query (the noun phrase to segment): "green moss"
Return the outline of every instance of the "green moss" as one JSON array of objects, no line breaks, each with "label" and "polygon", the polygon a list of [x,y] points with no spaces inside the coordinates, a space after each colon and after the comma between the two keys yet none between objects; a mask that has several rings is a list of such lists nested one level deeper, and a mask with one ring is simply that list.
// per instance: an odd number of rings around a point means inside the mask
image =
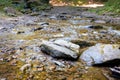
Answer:
[{"label": "green moss", "polygon": [[120,1],[118,0],[109,0],[105,5],[105,7],[103,9],[107,11],[118,13],[120,13]]}]

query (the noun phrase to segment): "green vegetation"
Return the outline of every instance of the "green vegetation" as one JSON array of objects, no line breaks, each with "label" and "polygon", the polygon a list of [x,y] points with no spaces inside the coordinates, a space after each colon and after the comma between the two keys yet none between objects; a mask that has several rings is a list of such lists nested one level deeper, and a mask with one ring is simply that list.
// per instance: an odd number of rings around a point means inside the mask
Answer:
[{"label": "green vegetation", "polygon": [[104,8],[102,9],[107,12],[111,12],[120,13],[120,0],[108,0],[109,1],[106,3]]},{"label": "green vegetation", "polygon": [[90,9],[90,11],[95,12],[99,14],[102,14],[110,12],[111,13],[120,14],[120,0],[109,0],[103,4],[106,4],[104,5],[106,6],[94,9]]},{"label": "green vegetation", "polygon": [[6,7],[12,7],[19,11],[26,12],[26,9],[28,12],[28,9],[34,11],[44,10],[45,9],[49,7],[50,5],[49,4],[49,0],[0,0],[0,11],[4,11],[2,10]]},{"label": "green vegetation", "polygon": [[10,0],[0,0],[0,10],[4,10],[2,9],[7,6],[12,6],[12,1]]},{"label": "green vegetation", "polygon": [[[16,4],[12,2],[17,0],[1,0],[0,1],[0,10],[2,11],[4,7],[9,7],[7,6],[12,7],[13,7],[20,11],[24,10],[26,5],[29,9],[37,11],[42,10],[43,10],[49,6],[49,0],[18,0],[19,2]],[[104,13],[109,12],[120,13],[120,0],[51,0],[57,2],[57,3],[61,2],[72,5],[73,6],[81,5],[82,4],[86,4],[90,2],[94,3],[99,2],[104,2],[105,4],[106,5],[102,8],[99,8],[95,10],[95,9],[91,11],[94,11],[98,13]]]}]

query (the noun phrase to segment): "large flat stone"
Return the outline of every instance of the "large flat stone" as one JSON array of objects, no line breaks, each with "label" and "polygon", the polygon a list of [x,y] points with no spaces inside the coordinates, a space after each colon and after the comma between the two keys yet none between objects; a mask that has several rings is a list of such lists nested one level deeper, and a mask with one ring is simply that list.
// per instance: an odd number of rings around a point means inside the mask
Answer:
[{"label": "large flat stone", "polygon": [[55,39],[54,43],[59,45],[62,46],[66,47],[74,51],[79,54],[79,52],[80,46],[71,42],[60,39],[56,40]]},{"label": "large flat stone", "polygon": [[74,60],[78,58],[78,53],[68,48],[54,43],[55,42],[50,42],[44,41],[42,45],[41,46],[41,51],[42,51],[47,54],[55,58],[59,58],[64,59]]},{"label": "large flat stone", "polygon": [[85,61],[87,65],[90,65],[97,64],[112,60],[116,59],[120,59],[120,45],[116,44],[96,44],[96,45],[89,48],[85,51],[84,51],[80,57],[81,60]]}]

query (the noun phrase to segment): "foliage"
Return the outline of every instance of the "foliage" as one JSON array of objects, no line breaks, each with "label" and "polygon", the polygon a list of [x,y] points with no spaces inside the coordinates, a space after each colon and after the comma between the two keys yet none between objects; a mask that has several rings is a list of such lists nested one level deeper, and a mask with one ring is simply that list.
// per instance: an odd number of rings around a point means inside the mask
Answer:
[{"label": "foliage", "polygon": [[105,6],[104,7],[100,7],[95,9],[90,9],[91,12],[95,12],[99,14],[110,13],[108,12],[112,13],[111,12],[116,14],[120,14],[120,1],[118,0],[108,0],[105,4],[104,2]]},{"label": "foliage", "polygon": [[[4,11],[2,10],[6,7],[12,7],[19,11],[23,11],[22,12],[26,11],[26,6],[29,5],[28,9],[36,11],[34,10],[42,10],[46,8],[47,6],[51,6],[49,4],[49,0],[0,0],[0,11]],[[18,1],[18,3],[17,3],[13,1]]]},{"label": "foliage", "polygon": [[1,10],[6,6],[12,6],[12,1],[10,0],[0,0],[0,10]]},{"label": "foliage", "polygon": [[104,9],[107,13],[107,11],[110,12],[108,11],[113,12],[120,13],[120,0],[108,0],[108,1],[105,5]]}]

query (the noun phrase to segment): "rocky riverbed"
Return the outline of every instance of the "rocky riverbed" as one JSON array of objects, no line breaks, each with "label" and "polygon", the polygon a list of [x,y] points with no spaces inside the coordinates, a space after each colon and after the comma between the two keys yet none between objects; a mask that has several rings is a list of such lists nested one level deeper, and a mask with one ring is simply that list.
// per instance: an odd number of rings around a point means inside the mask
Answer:
[{"label": "rocky riverbed", "polygon": [[[10,17],[3,14],[0,15],[0,79],[3,80],[106,80],[110,79],[111,80],[115,80],[111,75],[109,69],[109,67],[105,68],[104,67],[100,68],[90,66],[93,63],[101,63],[106,60],[113,60],[112,56],[114,55],[114,59],[119,59],[120,57],[120,33],[119,16],[116,17],[108,15],[109,14],[96,16],[98,14],[95,14],[88,12],[86,8],[60,7],[54,7],[50,11],[46,11],[36,12],[29,14],[22,15],[14,17]],[[112,24],[112,19],[114,25],[110,25]],[[89,57],[84,57],[84,55],[86,55]],[[111,45],[116,45],[112,47],[111,46]],[[90,65],[85,65],[87,64],[85,63],[90,64]],[[112,54],[115,52],[117,54]],[[87,58],[89,62],[91,63],[87,62]],[[104,17],[107,15],[105,19]],[[109,16],[109,20],[107,19]],[[81,59],[81,55],[83,55],[82,57]],[[109,54],[110,51],[110,56]]]}]

